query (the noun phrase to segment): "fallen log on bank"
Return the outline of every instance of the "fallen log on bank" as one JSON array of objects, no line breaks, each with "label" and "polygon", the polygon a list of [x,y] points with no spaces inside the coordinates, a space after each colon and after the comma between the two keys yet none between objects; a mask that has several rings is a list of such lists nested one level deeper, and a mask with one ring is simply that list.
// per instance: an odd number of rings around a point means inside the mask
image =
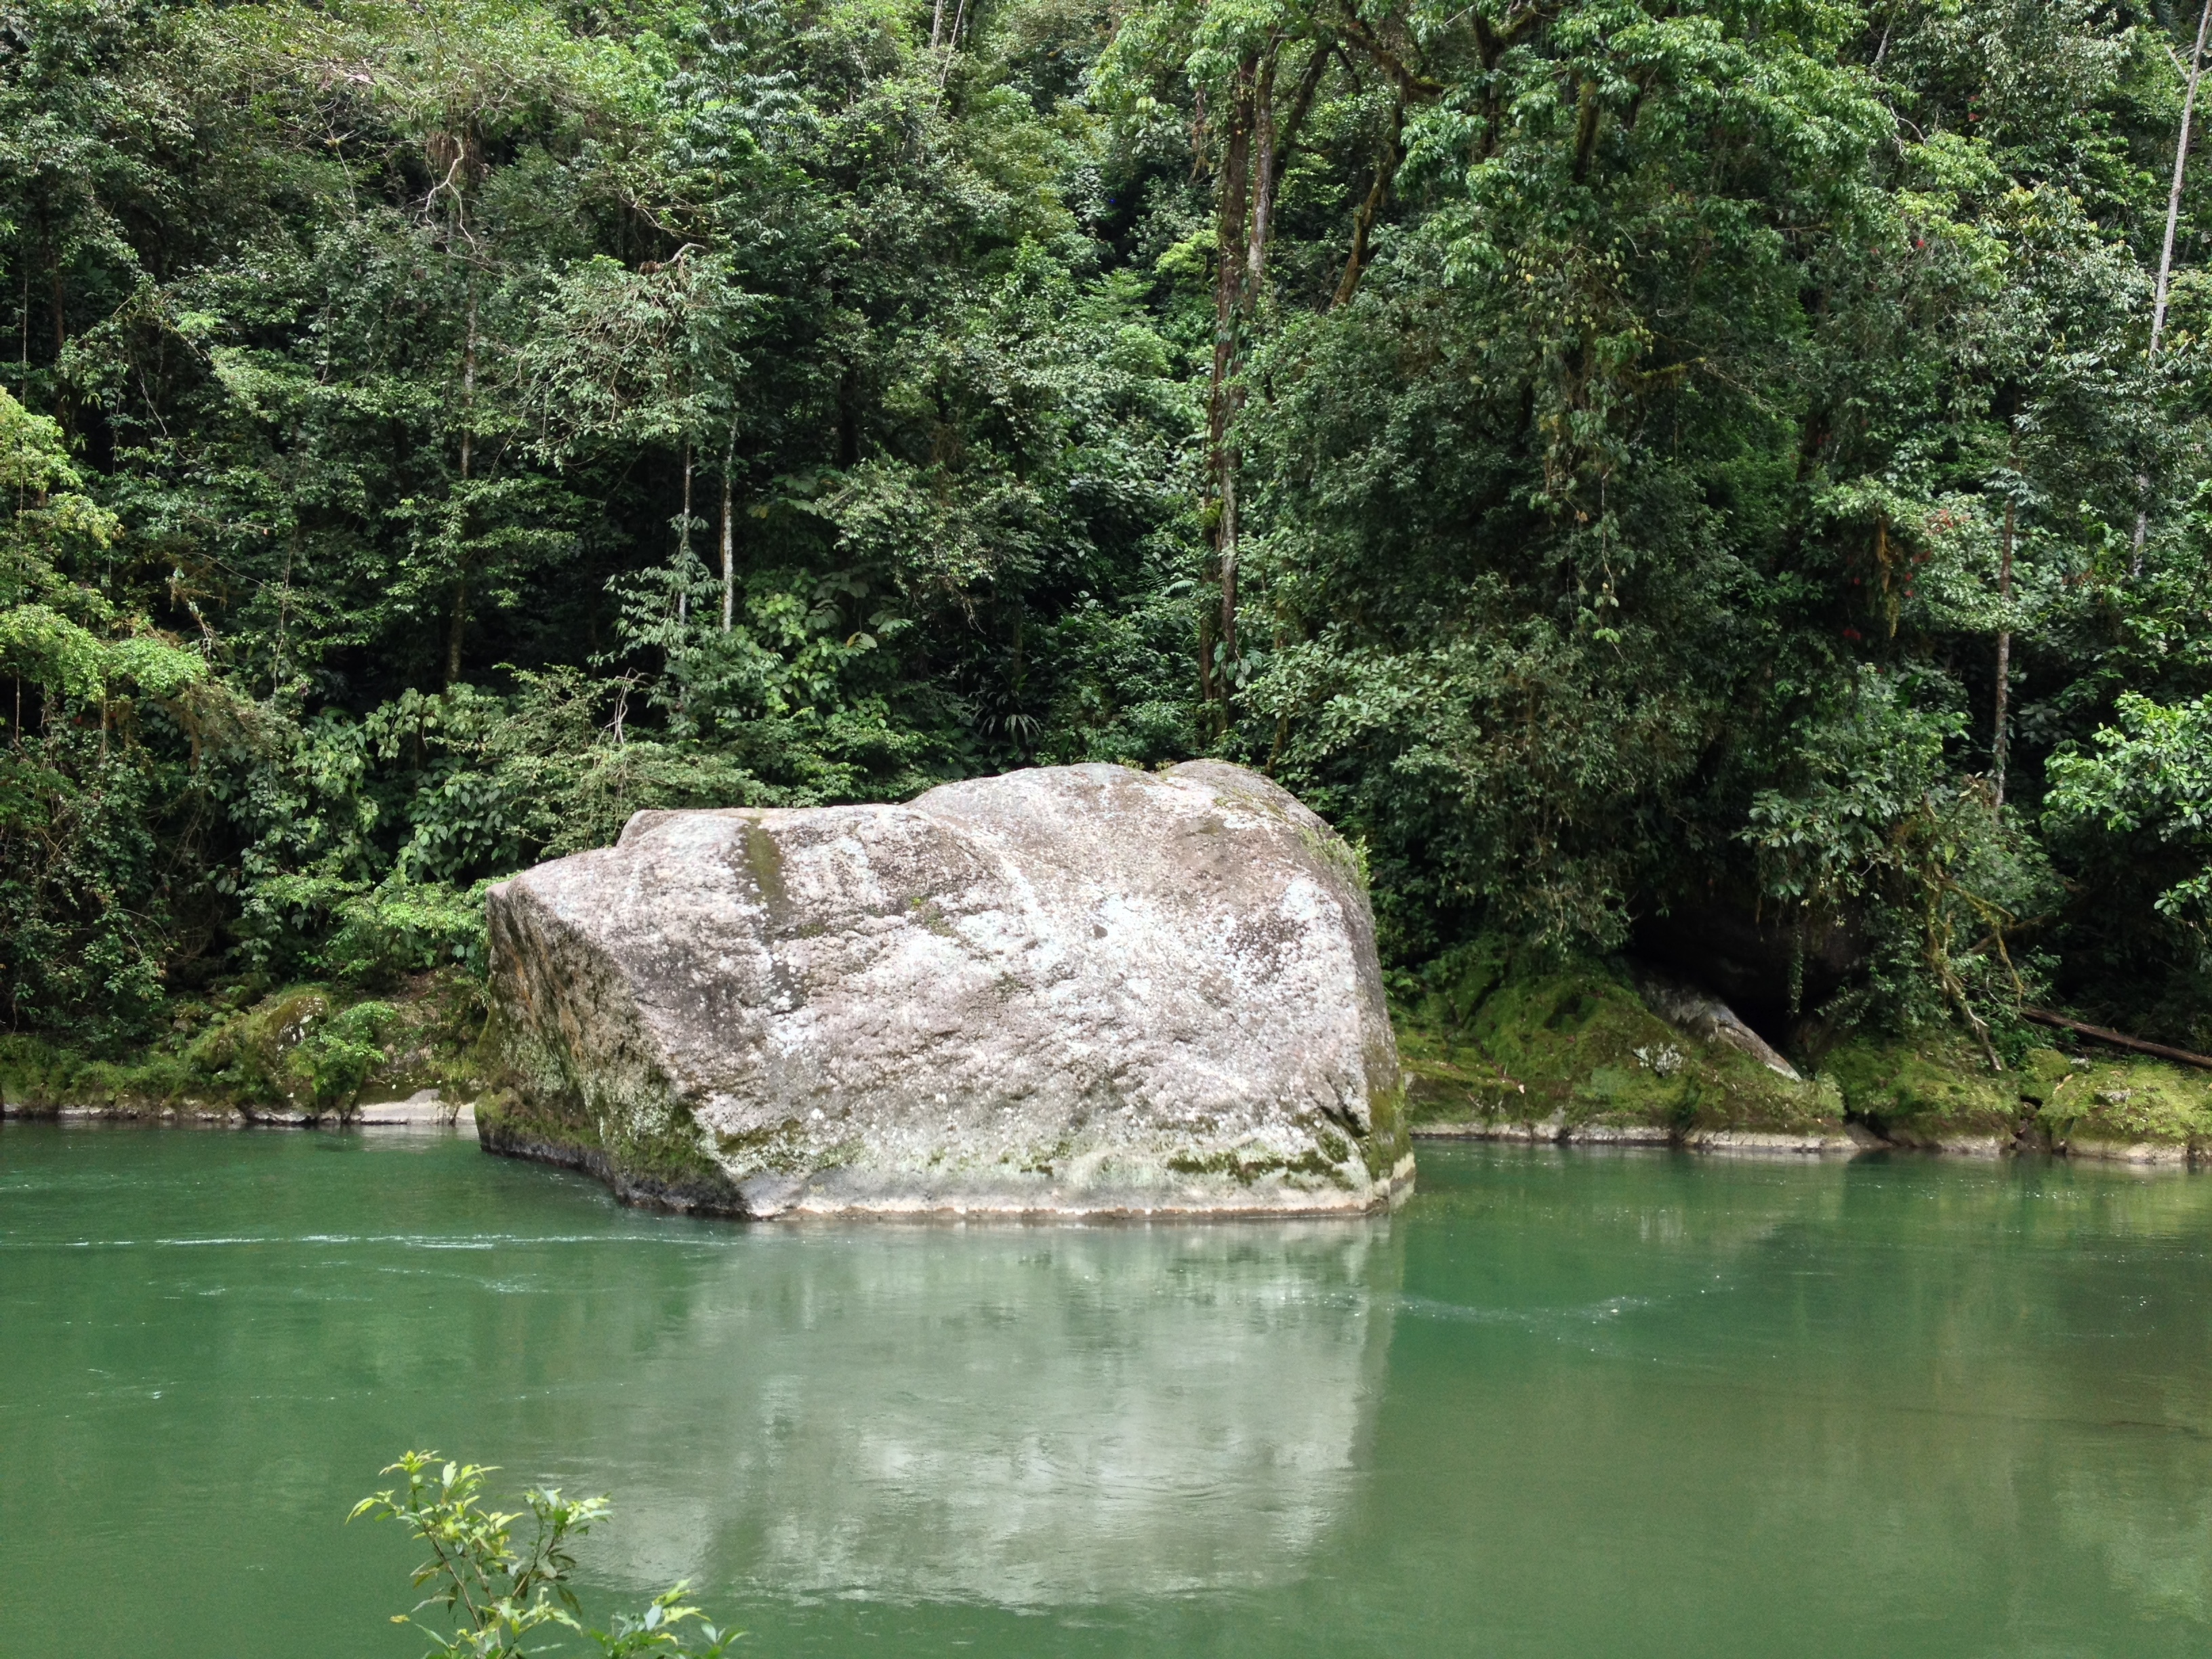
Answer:
[{"label": "fallen log on bank", "polygon": [[2081,1022],[2045,1009],[2025,1006],[2019,1010],[2023,1017],[2033,1022],[2065,1030],[2128,1049],[2212,1071],[2212,1057],[2134,1037],[2105,1028]]}]

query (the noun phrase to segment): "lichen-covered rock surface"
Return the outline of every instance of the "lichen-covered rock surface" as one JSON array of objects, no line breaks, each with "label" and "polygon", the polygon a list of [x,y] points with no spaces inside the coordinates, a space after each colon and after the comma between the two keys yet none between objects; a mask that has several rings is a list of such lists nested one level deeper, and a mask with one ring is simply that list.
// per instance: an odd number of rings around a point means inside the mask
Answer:
[{"label": "lichen-covered rock surface", "polygon": [[548,862],[490,890],[493,1027],[505,1085],[477,1106],[485,1146],[592,1170],[631,1199],[735,1213],[1168,1214],[1354,1211],[1381,1205],[1411,1176],[1398,1065],[1358,861],[1324,823],[1272,782],[1239,768],[1200,761],[1153,775],[1109,764],[1038,769],[941,787],[904,805],[640,812],[616,846]]}]

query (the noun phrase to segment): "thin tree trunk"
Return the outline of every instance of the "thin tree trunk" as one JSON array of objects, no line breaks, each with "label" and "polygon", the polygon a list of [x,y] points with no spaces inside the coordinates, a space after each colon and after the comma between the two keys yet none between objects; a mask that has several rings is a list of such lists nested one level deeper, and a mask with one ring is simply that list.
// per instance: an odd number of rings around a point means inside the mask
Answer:
[{"label": "thin tree trunk", "polygon": [[[475,276],[470,277],[466,333],[465,340],[463,391],[463,420],[460,437],[459,477],[465,483],[471,478],[473,451],[472,416],[478,343],[478,304]],[[464,550],[454,586],[453,603],[444,683],[449,690],[459,678],[466,620],[467,556]],[[457,528],[465,528],[467,508],[465,501],[457,518]]]},{"label": "thin tree trunk", "polygon": [[1355,215],[1352,243],[1346,264],[1331,302],[1332,310],[1347,302],[1355,292],[1364,272],[1371,226],[1384,198],[1390,167],[1388,162],[1378,166],[1370,190]]},{"label": "thin tree trunk", "polygon": [[2154,317],[2149,350],[2154,359],[2159,350],[2168,303],[2172,261],[2183,193],[2196,94],[2197,91],[2209,28],[2212,28],[2212,0],[2208,0],[2201,14],[2185,92],[2154,296]]},{"label": "thin tree trunk", "polygon": [[[1214,532],[1220,590],[1218,639],[1224,663],[1237,659],[1240,532],[1234,429],[1243,399],[1237,377],[1241,327],[1261,294],[1274,201],[1285,157],[1319,88],[1332,50],[1328,41],[1316,40],[1284,119],[1278,125],[1274,109],[1276,76],[1282,42],[1271,42],[1264,56],[1249,54],[1241,62],[1232,91],[1218,187],[1216,331],[1209,393],[1209,466],[1217,514]],[[1212,628],[1201,628],[1200,700],[1219,698],[1225,730],[1231,681],[1226,672],[1215,678]]]},{"label": "thin tree trunk", "polygon": [[53,417],[66,433],[70,428],[61,366],[66,343],[66,321],[64,280],[58,255],[49,238],[51,307],[54,348]]},{"label": "thin tree trunk", "polygon": [[733,530],[731,478],[726,464],[722,482],[720,529],[720,546],[722,586],[720,626],[722,634],[731,633],[733,624],[734,592]]},{"label": "thin tree trunk", "polygon": [[688,443],[684,452],[683,482],[682,526],[679,536],[677,592],[677,619],[680,628],[688,618],[688,585],[691,551],[693,453]]},{"label": "thin tree trunk", "polygon": [[[1232,453],[1223,476],[1221,495],[1221,535],[1220,541],[1221,637],[1225,663],[1239,660],[1237,628],[1238,600],[1238,534],[1235,457]],[[1225,670],[1220,688],[1225,726],[1231,685]]]},{"label": "thin tree trunk", "polygon": [[[2195,100],[2200,81],[2208,28],[2212,28],[2212,0],[2207,0],[2201,13],[2185,90],[2154,295],[2154,314],[2148,357],[2154,365],[2159,352],[2168,301],[2172,255],[2183,195]],[[2139,506],[2133,541],[2130,575],[2136,578],[2142,573],[2147,531],[2147,497]]]},{"label": "thin tree trunk", "polygon": [[471,477],[472,459],[472,407],[476,380],[477,349],[477,299],[473,275],[470,285],[467,330],[465,346],[463,399],[464,410],[460,455],[460,477],[465,482]]},{"label": "thin tree trunk", "polygon": [[299,532],[295,517],[288,541],[286,558],[280,591],[279,611],[272,668],[271,702],[279,696],[283,675],[290,585],[299,544]]},{"label": "thin tree trunk", "polygon": [[1287,156],[1314,100],[1333,52],[1328,41],[1316,40],[1283,120],[1278,125],[1272,110],[1277,56],[1272,51],[1264,66],[1255,116],[1258,152],[1253,171],[1251,223],[1247,251],[1246,301],[1249,307],[1261,293],[1267,250],[1272,234],[1273,208]]},{"label": "thin tree trunk", "polygon": [[[1253,82],[1257,64],[1249,56],[1241,64],[1230,108],[1220,176],[1217,230],[1216,330],[1209,390],[1209,459],[1217,509],[1215,538],[1221,594],[1221,642],[1225,657],[1233,658],[1236,571],[1238,550],[1234,477],[1236,461],[1231,438],[1236,413],[1234,384],[1248,259],[1237,257],[1247,247],[1250,156],[1254,120]],[[1215,688],[1210,660],[1201,663],[1201,686],[1218,690],[1226,725],[1228,682],[1225,673]]]},{"label": "thin tree trunk", "polygon": [[1330,305],[1332,309],[1350,301],[1364,273],[1373,223],[1388,196],[1400,157],[1404,107],[1401,100],[1394,109],[1389,141],[1366,197],[1355,213],[1352,242],[1346,267]]},{"label": "thin tree trunk", "polygon": [[1200,612],[1199,637],[1199,697],[1201,711],[1201,741],[1204,740],[1206,718],[1211,713],[1214,701],[1212,666],[1216,618],[1211,612]]},{"label": "thin tree trunk", "polygon": [[941,45],[944,20],[945,8],[944,0],[934,0],[930,44],[932,50],[937,49]]},{"label": "thin tree trunk", "polygon": [[[1224,178],[1221,285],[1217,295],[1217,324],[1226,323],[1228,357],[1223,358],[1224,330],[1217,330],[1216,386],[1221,403],[1218,442],[1220,517],[1217,535],[1221,580],[1221,641],[1227,659],[1238,658],[1237,629],[1240,531],[1236,479],[1238,460],[1231,430],[1243,400],[1234,384],[1237,322],[1255,309],[1261,297],[1274,202],[1285,156],[1313,101],[1331,53],[1327,41],[1315,43],[1280,127],[1273,113],[1279,46],[1271,46],[1258,68],[1256,90],[1248,95],[1239,88],[1249,115],[1250,148],[1238,151],[1238,131],[1233,128],[1230,145],[1249,177]],[[1250,198],[1243,275],[1234,289],[1230,285],[1231,234],[1248,216],[1242,202],[1228,199],[1239,191]],[[1225,674],[1220,686],[1225,726],[1230,684]]]},{"label": "thin tree trunk", "polygon": [[1571,173],[1572,180],[1577,185],[1585,184],[1601,125],[1602,109],[1595,82],[1586,80],[1581,84],[1577,101],[1577,131]]},{"label": "thin tree trunk", "polygon": [[446,666],[445,683],[448,690],[459,680],[461,670],[462,651],[465,627],[467,581],[465,571],[457,579],[454,588]]},{"label": "thin tree trunk", "polygon": [[[947,80],[953,55],[957,51],[966,16],[968,0],[958,0],[951,33],[945,41],[946,52],[939,68],[939,88],[941,92]],[[938,7],[941,14],[942,0],[938,0]]]},{"label": "thin tree trunk", "polygon": [[[2004,799],[2008,750],[2008,722],[2012,635],[2008,617],[2001,615],[2001,628],[1997,637],[1993,741],[1993,806],[2002,808]],[[1999,595],[2001,607],[2008,607],[2011,596],[2017,509],[2017,494],[2008,494],[2001,548]],[[2017,434],[2013,440],[2013,459],[2017,467]]]},{"label": "thin tree trunk", "polygon": [[1238,88],[1231,101],[1220,176],[1217,233],[1218,262],[1214,347],[1209,386],[1209,443],[1218,478],[1231,415],[1231,386],[1235,364],[1238,321],[1243,304],[1245,262],[1236,256],[1246,244],[1252,109],[1250,83],[1253,64],[1249,58],[1240,71]]},{"label": "thin tree trunk", "polygon": [[1254,149],[1249,235],[1247,239],[1244,294],[1248,302],[1257,298],[1264,268],[1265,249],[1269,233],[1276,162],[1276,134],[1273,105],[1278,52],[1271,49],[1261,64],[1254,106]]}]

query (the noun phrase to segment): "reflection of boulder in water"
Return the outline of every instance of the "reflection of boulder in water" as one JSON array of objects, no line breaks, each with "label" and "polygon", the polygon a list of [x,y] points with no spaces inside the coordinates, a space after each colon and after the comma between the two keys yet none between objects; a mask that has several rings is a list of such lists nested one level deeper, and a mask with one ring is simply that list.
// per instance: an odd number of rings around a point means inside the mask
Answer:
[{"label": "reflection of boulder in water", "polygon": [[[623,1468],[614,1541],[635,1553],[605,1565],[638,1583],[750,1583],[769,1593],[842,1592],[894,1598],[970,1599],[1019,1607],[1288,1581],[1308,1571],[1345,1507],[1381,1380],[1395,1255],[1387,1227],[1319,1222],[1206,1229],[1097,1229],[789,1236],[733,1253],[732,1270],[682,1323],[686,1358],[647,1362],[696,1375],[696,1386],[656,1376],[653,1395],[691,1416],[683,1425],[631,1419],[592,1434],[592,1449]],[[640,1449],[651,1485],[619,1441],[635,1435],[660,1443]]]},{"label": "reflection of boulder in water", "polygon": [[2202,1626],[2212,1619],[2212,1499],[2201,1485],[2202,1459],[2152,1456],[2142,1457],[2132,1480],[2116,1482],[2110,1467],[2073,1467],[2064,1471],[2055,1495],[2067,1543],[2099,1568],[2118,1590],[2150,1612],[2185,1619]]}]

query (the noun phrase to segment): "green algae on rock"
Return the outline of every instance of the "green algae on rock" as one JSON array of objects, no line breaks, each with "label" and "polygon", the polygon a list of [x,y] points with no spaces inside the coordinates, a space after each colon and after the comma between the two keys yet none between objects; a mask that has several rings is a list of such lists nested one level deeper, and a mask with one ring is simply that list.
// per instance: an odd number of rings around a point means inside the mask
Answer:
[{"label": "green algae on rock", "polygon": [[1358,1212],[1389,1203],[1412,1176],[1398,1064],[1358,860],[1316,817],[1264,777],[1203,761],[1153,775],[1107,764],[1038,769],[938,787],[904,806],[644,812],[615,846],[543,865],[491,890],[488,908],[499,1088],[479,1104],[478,1132],[487,1150],[568,1164],[599,1175],[626,1199],[732,1214],[1169,1215]]}]

